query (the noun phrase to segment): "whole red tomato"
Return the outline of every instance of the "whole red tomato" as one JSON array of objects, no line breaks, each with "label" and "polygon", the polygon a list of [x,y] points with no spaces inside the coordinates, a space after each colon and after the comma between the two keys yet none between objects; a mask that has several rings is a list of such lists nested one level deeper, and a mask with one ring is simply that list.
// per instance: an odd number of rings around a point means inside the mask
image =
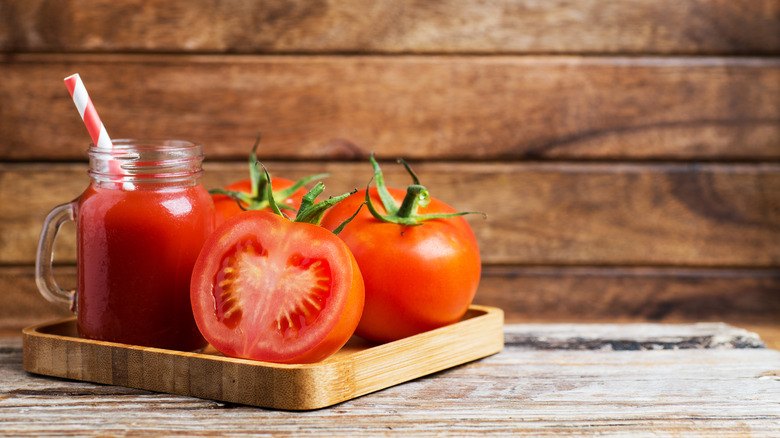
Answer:
[{"label": "whole red tomato", "polygon": [[362,317],[355,334],[377,342],[388,342],[457,322],[466,312],[476,293],[481,275],[481,263],[478,245],[471,227],[454,209],[442,202],[430,197],[407,166],[416,183],[405,191],[385,187],[378,165],[372,156],[377,182],[377,188],[355,194],[340,203],[327,212],[321,225],[332,230],[355,213],[362,203],[369,201],[370,209],[362,209],[338,234],[355,256],[365,283],[365,303]]},{"label": "whole red tomato", "polygon": [[207,240],[194,266],[191,284],[191,299],[194,317],[200,331],[212,346],[227,356],[282,363],[310,363],[323,360],[340,349],[351,337],[360,319],[364,301],[364,285],[358,265],[346,245],[333,233],[317,225],[324,209],[348,195],[313,204],[313,199],[323,190],[320,182],[304,199],[294,221],[282,216],[272,200],[273,213],[264,211],[244,211],[226,220]]},{"label": "whole red tomato", "polygon": [[[264,193],[261,197],[253,196],[253,180],[249,178],[228,185],[219,190],[211,190],[212,198],[215,208],[217,226],[229,218],[247,210],[269,210],[268,204],[263,186],[265,181],[258,183],[257,193]],[[276,202],[288,206],[292,211],[297,211],[306,192],[306,188],[300,187],[289,195],[281,191],[288,189],[296,184],[293,180],[281,178],[274,178],[274,187],[279,190],[274,195]],[[220,193],[233,193],[230,195]]]},{"label": "whole red tomato", "polygon": [[274,191],[268,192],[267,188],[269,183],[265,172],[261,172],[258,166],[258,161],[256,157],[256,150],[262,138],[259,134],[251,152],[249,160],[250,170],[250,177],[230,184],[219,189],[210,190],[215,208],[215,225],[218,226],[229,218],[247,210],[262,210],[271,211],[269,199],[271,193],[275,201],[280,208],[294,212],[300,208],[303,196],[307,193],[304,185],[315,179],[327,176],[326,174],[313,175],[297,181],[281,178],[274,178]]}]

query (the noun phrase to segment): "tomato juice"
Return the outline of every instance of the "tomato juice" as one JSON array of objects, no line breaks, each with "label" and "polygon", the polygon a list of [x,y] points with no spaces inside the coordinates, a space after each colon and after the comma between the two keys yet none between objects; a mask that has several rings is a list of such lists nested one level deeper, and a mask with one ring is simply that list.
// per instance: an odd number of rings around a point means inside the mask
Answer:
[{"label": "tomato juice", "polygon": [[76,296],[76,309],[80,337],[186,351],[198,350],[206,345],[194,321],[190,301],[190,280],[193,266],[204,242],[213,229],[214,213],[210,196],[201,184],[178,185],[162,187],[158,184],[137,183],[130,191],[115,183],[98,184],[93,182],[74,204],[77,227],[78,253],[78,290]]}]

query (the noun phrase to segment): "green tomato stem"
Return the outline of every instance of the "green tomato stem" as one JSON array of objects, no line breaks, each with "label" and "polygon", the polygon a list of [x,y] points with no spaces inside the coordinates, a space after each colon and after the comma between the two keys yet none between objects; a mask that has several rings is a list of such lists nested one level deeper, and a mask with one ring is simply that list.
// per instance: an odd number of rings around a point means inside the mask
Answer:
[{"label": "green tomato stem", "polygon": [[396,213],[399,218],[413,218],[417,213],[418,207],[426,207],[430,202],[430,196],[428,190],[423,186],[415,184],[408,187],[406,195]]},{"label": "green tomato stem", "polygon": [[[406,169],[413,181],[412,185],[408,186],[406,195],[399,207],[385,185],[382,172],[372,152],[369,158],[374,170],[374,174],[366,190],[366,206],[375,218],[383,222],[393,223],[406,226],[418,226],[429,220],[455,217],[470,214],[481,214],[486,217],[485,213],[477,212],[465,212],[419,215],[418,211],[419,207],[427,207],[431,200],[428,190],[421,185],[417,176],[403,159],[398,160]],[[376,186],[379,197],[387,214],[383,215],[374,206],[369,194],[370,185],[372,180],[376,180]]]},{"label": "green tomato stem", "polygon": [[[270,175],[263,164],[259,163],[263,170],[268,181],[268,185],[267,189],[269,205],[273,212],[295,222],[319,225],[326,211],[330,208],[349,196],[357,192],[357,190],[337,196],[331,197],[324,201],[318,202],[315,199],[324,191],[325,187],[324,183],[318,182],[302,199],[301,205],[296,215],[293,219],[282,213],[278,205],[273,196],[272,185]],[[337,229],[336,234],[357,215],[357,211],[354,215],[342,223]]]},{"label": "green tomato stem", "polygon": [[258,135],[250,153],[249,161],[250,171],[251,193],[247,193],[239,191],[230,191],[222,189],[215,189],[209,190],[209,194],[219,194],[228,196],[235,200],[242,210],[261,210],[270,206],[272,199],[277,205],[278,209],[295,211],[295,208],[283,203],[300,189],[313,180],[328,177],[327,173],[319,174],[306,177],[299,180],[287,188],[277,191],[268,190],[270,178],[269,174],[260,170],[261,165],[256,156],[256,151],[260,143],[262,135],[259,131]]}]

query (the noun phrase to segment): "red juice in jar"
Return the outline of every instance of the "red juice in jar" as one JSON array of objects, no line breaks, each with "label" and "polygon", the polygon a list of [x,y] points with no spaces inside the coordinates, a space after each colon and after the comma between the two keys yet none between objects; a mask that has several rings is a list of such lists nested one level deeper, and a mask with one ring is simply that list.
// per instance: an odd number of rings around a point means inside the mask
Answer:
[{"label": "red juice in jar", "polygon": [[116,341],[132,344],[193,351],[206,345],[196,326],[190,308],[189,288],[192,268],[214,220],[203,206],[210,202],[209,194],[200,185],[162,190],[145,188],[142,183],[134,190],[90,186],[80,198],[77,213],[78,252],[79,256],[77,306],[79,334],[87,338]]},{"label": "red juice in jar", "polygon": [[198,330],[192,314],[189,291],[192,268],[204,242],[214,227],[214,211],[211,197],[199,181],[203,156],[199,145],[184,141],[142,142],[135,140],[115,140],[112,151],[90,149],[90,185],[81,196],[70,204],[70,214],[77,224],[77,289],[71,297],[71,306],[75,308],[79,335],[85,338],[185,351],[196,350],[205,346],[206,342]]}]

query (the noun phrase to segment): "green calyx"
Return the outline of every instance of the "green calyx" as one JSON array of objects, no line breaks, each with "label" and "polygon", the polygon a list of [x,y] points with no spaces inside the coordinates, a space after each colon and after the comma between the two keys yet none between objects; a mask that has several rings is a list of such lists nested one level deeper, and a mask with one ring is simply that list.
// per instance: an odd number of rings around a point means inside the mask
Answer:
[{"label": "green calyx", "polygon": [[376,180],[376,185],[379,197],[387,213],[383,215],[376,210],[370,198],[368,186],[366,192],[366,206],[374,217],[380,221],[407,226],[418,226],[429,220],[449,218],[471,214],[480,214],[486,217],[485,213],[477,212],[465,212],[434,214],[417,214],[419,207],[426,207],[430,202],[430,195],[427,189],[421,185],[418,178],[409,165],[402,159],[397,160],[406,168],[414,183],[408,187],[405,197],[400,205],[394,200],[385,184],[382,172],[372,152],[369,158],[374,170],[373,180]]},{"label": "green calyx", "polygon": [[249,160],[251,188],[251,193],[236,191],[225,190],[220,188],[209,190],[210,195],[218,194],[228,196],[236,201],[242,210],[260,210],[269,207],[272,199],[281,209],[294,210],[294,208],[282,203],[311,181],[329,176],[329,174],[319,174],[306,177],[297,181],[292,185],[284,189],[276,191],[269,191],[270,183],[270,179],[267,172],[261,172],[258,165],[260,164],[256,156],[256,150],[260,144],[261,136],[259,132],[257,138],[251,152]]},{"label": "green calyx", "polygon": [[[267,189],[269,202],[269,206],[274,213],[284,217],[294,222],[305,223],[320,225],[325,212],[330,208],[349,196],[357,192],[357,189],[339,196],[331,197],[324,201],[317,202],[316,198],[324,191],[325,187],[324,183],[318,182],[302,199],[301,205],[295,217],[291,218],[282,212],[279,206],[272,195],[272,188],[271,179],[265,166],[260,163],[268,182]],[[337,235],[358,213],[360,208],[354,214],[332,232]]]}]

